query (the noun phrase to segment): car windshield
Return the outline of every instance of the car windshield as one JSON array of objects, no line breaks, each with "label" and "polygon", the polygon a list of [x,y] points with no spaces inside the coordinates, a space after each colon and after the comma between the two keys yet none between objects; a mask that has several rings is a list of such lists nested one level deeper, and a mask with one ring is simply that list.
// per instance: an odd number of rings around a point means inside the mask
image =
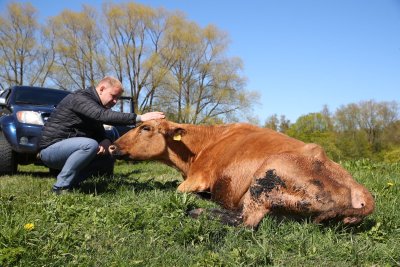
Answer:
[{"label": "car windshield", "polygon": [[67,91],[56,90],[52,89],[41,88],[39,89],[20,89],[15,92],[15,103],[18,104],[42,105],[56,106],[65,96],[70,93]]}]

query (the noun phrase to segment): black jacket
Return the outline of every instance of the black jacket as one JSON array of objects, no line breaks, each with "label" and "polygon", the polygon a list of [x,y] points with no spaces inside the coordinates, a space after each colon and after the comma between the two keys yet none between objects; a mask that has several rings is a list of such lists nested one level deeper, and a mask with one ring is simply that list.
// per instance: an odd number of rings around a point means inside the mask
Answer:
[{"label": "black jacket", "polygon": [[132,113],[126,113],[116,112],[103,106],[95,88],[90,88],[85,90],[79,90],[66,96],[57,106],[45,124],[39,144],[41,150],[59,141],[72,137],[87,137],[92,138],[100,142],[106,138],[105,131],[103,124],[118,125],[135,125],[136,114]]}]

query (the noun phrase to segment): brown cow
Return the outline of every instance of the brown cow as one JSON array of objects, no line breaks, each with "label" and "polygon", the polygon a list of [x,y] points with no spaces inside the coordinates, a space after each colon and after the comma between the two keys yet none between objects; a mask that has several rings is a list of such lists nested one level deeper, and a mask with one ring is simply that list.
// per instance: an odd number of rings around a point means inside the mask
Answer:
[{"label": "brown cow", "polygon": [[179,124],[165,120],[152,120],[144,123],[120,137],[110,149],[114,155],[126,155],[135,160],[156,160],[177,168],[182,173],[184,180],[178,187],[179,192],[201,192],[210,191],[212,199],[227,209],[240,213],[245,226],[256,227],[267,213],[308,216],[318,223],[332,219],[341,220],[345,223],[357,223],[374,211],[374,201],[372,196],[364,186],[356,182],[348,172],[327,157],[321,147],[315,144],[307,144],[272,130],[242,123],[210,126],[200,126],[185,124]]}]

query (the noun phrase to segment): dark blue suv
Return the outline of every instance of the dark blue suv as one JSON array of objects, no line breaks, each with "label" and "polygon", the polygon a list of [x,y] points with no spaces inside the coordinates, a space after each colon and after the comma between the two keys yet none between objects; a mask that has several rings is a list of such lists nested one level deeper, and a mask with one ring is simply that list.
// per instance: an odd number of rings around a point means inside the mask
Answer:
[{"label": "dark blue suv", "polygon": [[[36,156],[38,151],[38,143],[44,123],[49,117],[51,113],[59,102],[71,92],[62,90],[38,87],[24,86],[15,86],[0,92],[0,148],[2,151],[0,159],[0,175],[16,173],[18,164],[24,165],[33,163],[40,164]],[[111,126],[105,125],[106,132],[111,140],[115,140],[119,135],[117,129]]]}]

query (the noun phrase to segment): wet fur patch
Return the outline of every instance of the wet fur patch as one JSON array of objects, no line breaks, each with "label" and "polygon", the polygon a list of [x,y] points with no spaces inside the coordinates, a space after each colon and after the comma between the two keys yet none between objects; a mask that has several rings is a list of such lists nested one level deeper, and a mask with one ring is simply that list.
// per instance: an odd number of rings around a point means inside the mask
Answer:
[{"label": "wet fur patch", "polygon": [[319,203],[326,204],[330,202],[333,202],[331,194],[328,192],[322,191],[318,193],[315,196],[315,200],[319,202]]},{"label": "wet fur patch", "polygon": [[311,203],[307,201],[303,200],[299,201],[297,201],[296,204],[297,207],[300,212],[309,212],[310,210]]},{"label": "wet fur patch", "polygon": [[323,164],[320,160],[317,160],[313,161],[312,165],[313,171],[317,172],[317,173],[322,171],[323,165]]},{"label": "wet fur patch", "polygon": [[318,179],[314,179],[310,181],[312,182],[311,183],[321,189],[325,188],[324,187],[323,183],[319,180]]},{"label": "wet fur patch", "polygon": [[258,200],[263,192],[267,194],[267,193],[271,192],[274,188],[278,188],[280,186],[286,188],[286,185],[284,181],[277,175],[275,170],[271,169],[266,172],[265,176],[260,178],[256,179],[255,183],[250,187],[250,194],[253,200]]}]

